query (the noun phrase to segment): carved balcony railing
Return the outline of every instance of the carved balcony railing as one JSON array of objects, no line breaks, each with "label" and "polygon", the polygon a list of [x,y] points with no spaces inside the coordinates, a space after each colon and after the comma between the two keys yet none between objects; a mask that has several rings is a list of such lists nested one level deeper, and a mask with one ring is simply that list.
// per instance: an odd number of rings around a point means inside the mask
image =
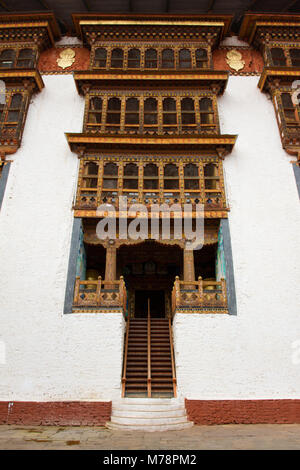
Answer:
[{"label": "carved balcony railing", "polygon": [[223,278],[219,281],[204,281],[200,276],[197,281],[180,281],[177,275],[172,292],[172,310],[173,314],[177,311],[188,311],[191,313],[228,313],[227,304],[226,282]]},{"label": "carved balcony railing", "polygon": [[86,280],[82,281],[79,277],[76,277],[73,307],[73,311],[80,312],[96,312],[116,310],[125,313],[126,309],[127,296],[125,284],[123,277],[121,275],[120,280],[110,281],[102,280],[101,276],[96,280]]}]

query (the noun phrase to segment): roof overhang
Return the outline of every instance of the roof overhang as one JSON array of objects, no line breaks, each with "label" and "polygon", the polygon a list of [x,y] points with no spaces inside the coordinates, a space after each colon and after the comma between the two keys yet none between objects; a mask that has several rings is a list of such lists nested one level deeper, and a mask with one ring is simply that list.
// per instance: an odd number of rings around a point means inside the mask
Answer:
[{"label": "roof overhang", "polygon": [[258,86],[261,91],[268,91],[269,84],[271,79],[278,79],[282,85],[287,84],[291,84],[295,80],[300,80],[300,67],[273,67],[265,67],[264,68],[259,81]]},{"label": "roof overhang", "polygon": [[117,134],[112,135],[104,134],[96,136],[86,133],[65,133],[67,140],[72,151],[76,153],[84,153],[102,150],[105,151],[131,150],[152,151],[158,150],[175,151],[192,151],[202,153],[206,151],[213,151],[222,158],[231,152],[238,135],[204,135],[188,136],[184,135],[172,136],[147,136],[149,135],[132,136]]},{"label": "roof overhang", "polygon": [[34,91],[40,91],[44,88],[44,84],[41,76],[38,70],[34,69],[0,69],[0,79],[4,81],[6,85],[20,85],[20,83],[24,84],[27,82],[34,84]]},{"label": "roof overhang", "polygon": [[[0,24],[0,34],[2,29],[11,29],[11,30],[23,28],[44,28],[47,30],[49,43],[54,45],[54,42],[60,38],[60,30],[53,12],[41,12],[39,13],[1,13]],[[27,39],[18,39],[20,41]]]},{"label": "roof overhang", "polygon": [[98,27],[100,31],[108,27],[115,26],[128,28],[135,27],[140,27],[141,31],[149,25],[159,28],[169,28],[172,26],[180,26],[183,35],[185,32],[185,28],[217,27],[219,31],[219,36],[218,41],[221,41],[224,37],[228,35],[233,18],[232,14],[196,14],[192,15],[152,14],[105,14],[89,12],[87,13],[74,13],[72,16],[75,27],[76,33],[85,43],[86,41],[84,29]]},{"label": "roof overhang", "polygon": [[239,34],[239,38],[242,40],[252,44],[255,38],[255,35],[258,27],[267,27],[265,28],[274,27],[300,27],[300,14],[287,14],[265,13],[247,13],[244,17],[241,26]]},{"label": "roof overhang", "polygon": [[106,89],[114,86],[119,87],[144,87],[150,88],[157,86],[161,88],[165,87],[181,86],[185,87],[202,88],[216,87],[217,94],[222,94],[226,87],[229,75],[229,71],[220,71],[208,70],[201,72],[197,71],[183,72],[178,71],[166,72],[139,71],[133,72],[97,72],[93,71],[81,72],[75,72],[74,77],[78,92],[84,95],[84,85],[89,85],[93,87]]}]

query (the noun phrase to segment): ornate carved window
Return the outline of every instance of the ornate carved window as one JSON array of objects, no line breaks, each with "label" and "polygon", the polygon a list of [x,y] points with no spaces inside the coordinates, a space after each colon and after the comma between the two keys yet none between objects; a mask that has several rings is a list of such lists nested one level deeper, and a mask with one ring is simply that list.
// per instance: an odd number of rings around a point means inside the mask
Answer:
[{"label": "ornate carved window", "polygon": [[104,68],[106,68],[107,58],[107,50],[104,48],[97,48],[95,51],[95,56],[94,61],[95,67]]},{"label": "ornate carved window", "polygon": [[131,163],[129,163],[125,165],[124,169],[124,173],[123,188],[129,190],[137,190],[138,188],[138,168],[137,164]]},{"label": "ornate carved window", "polygon": [[100,97],[94,97],[89,100],[88,125],[88,127],[92,127],[101,125],[102,119],[102,98]]},{"label": "ornate carved window", "polygon": [[141,156],[129,157],[112,162],[110,156],[93,159],[81,159],[79,181],[76,205],[76,209],[91,209],[96,210],[101,203],[112,203],[118,205],[118,195],[126,195],[129,203],[141,202],[146,204],[156,202],[160,204],[165,203],[196,203],[201,202],[209,208],[216,210],[221,210],[225,208],[226,204],[222,170],[222,166],[216,157],[194,158],[192,162],[189,157],[181,157],[179,161],[173,164],[168,157],[156,157],[150,160]]},{"label": "ornate carved window", "polygon": [[290,93],[282,93],[281,96],[282,107],[285,120],[287,126],[291,125],[294,126],[297,122],[299,125],[299,117],[298,112],[292,101],[292,99]]},{"label": "ornate carved window", "polygon": [[149,98],[145,100],[144,105],[144,129],[147,130],[156,130],[157,128],[158,123],[157,108],[157,100],[153,98]]},{"label": "ornate carved window", "polygon": [[115,48],[117,49],[113,49],[111,53],[111,68],[123,68],[123,63],[124,53],[122,49],[120,48]]},{"label": "ornate carved window", "polygon": [[289,50],[292,66],[300,67],[300,48],[294,48]]},{"label": "ornate carved window", "polygon": [[171,98],[165,98],[163,101],[163,129],[166,130],[172,130],[172,129],[177,127],[177,116],[176,103],[175,99]]},{"label": "ornate carved window", "polygon": [[195,51],[196,65],[197,68],[207,68],[208,66],[208,59],[207,50],[202,48],[200,49],[198,49]]},{"label": "ornate carved window", "polygon": [[139,49],[135,48],[128,50],[128,57],[127,64],[128,68],[132,69],[136,69],[140,68],[140,53]]},{"label": "ornate carved window", "polygon": [[181,114],[182,126],[182,130],[188,130],[196,127],[195,112],[194,100],[191,98],[185,98],[181,100]]},{"label": "ornate carved window", "polygon": [[[212,94],[208,95],[203,93],[196,94],[192,93],[190,97],[182,98],[182,94],[175,93],[153,93],[154,96],[150,97],[143,91],[137,91],[134,96],[124,96],[122,92],[116,94],[120,97],[114,97],[103,92],[92,92],[87,102],[87,107],[85,115],[85,130],[94,132],[119,131],[131,133],[141,133],[149,131],[161,134],[166,132],[176,134],[191,132],[202,132],[219,133],[219,128],[215,98]],[[161,110],[161,115],[159,120],[159,115],[158,110]]]},{"label": "ornate carved window", "polygon": [[191,51],[188,49],[181,49],[179,52],[179,67],[182,68],[191,68],[192,64],[191,57]]},{"label": "ornate carved window", "polygon": [[174,68],[175,65],[174,52],[172,49],[164,49],[162,52],[162,68],[169,69]]},{"label": "ornate carved window", "polygon": [[23,121],[25,108],[25,104],[23,96],[21,93],[11,93],[8,98],[6,105],[2,104],[0,108],[1,113],[0,120],[0,135],[3,139],[6,136],[12,138],[16,138],[21,130]]},{"label": "ornate carved window", "polygon": [[149,163],[145,165],[144,170],[144,179],[143,183],[144,190],[148,191],[149,190],[158,190],[159,186],[158,166],[152,163]]},{"label": "ornate carved window", "polygon": [[146,69],[157,68],[158,65],[157,50],[156,50],[152,48],[151,49],[147,49],[145,53],[145,67]]},{"label": "ornate carved window", "polygon": [[139,102],[137,98],[129,98],[126,100],[125,117],[125,129],[138,129],[139,127]]},{"label": "ornate carved window", "polygon": [[0,68],[34,68],[35,64],[35,59],[36,55],[35,51],[31,48],[24,48],[19,50],[9,49],[3,49],[0,54]]},{"label": "ornate carved window", "polygon": [[286,57],[284,53],[284,49],[282,48],[276,47],[272,47],[271,50],[272,64],[275,66],[285,66],[287,65],[287,61]]},{"label": "ornate carved window", "polygon": [[209,98],[203,98],[199,100],[199,105],[200,121],[200,125],[204,127],[209,127],[214,126],[214,117],[213,104],[211,99]]},{"label": "ornate carved window", "polygon": [[106,122],[106,129],[108,130],[115,129],[120,127],[121,111],[121,100],[117,98],[110,98],[108,101],[107,113]]}]

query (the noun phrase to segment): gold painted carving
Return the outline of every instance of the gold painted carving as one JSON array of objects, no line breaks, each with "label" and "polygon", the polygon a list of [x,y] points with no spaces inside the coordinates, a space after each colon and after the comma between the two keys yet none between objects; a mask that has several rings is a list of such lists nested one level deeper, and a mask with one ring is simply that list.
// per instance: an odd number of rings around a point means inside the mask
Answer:
[{"label": "gold painted carving", "polygon": [[58,66],[64,69],[71,66],[74,63],[75,59],[75,51],[70,48],[67,48],[60,52],[59,57],[57,60],[57,62]]},{"label": "gold painted carving", "polygon": [[242,58],[242,53],[234,49],[229,51],[228,51],[226,55],[226,61],[230,67],[231,68],[236,71],[238,72],[238,71],[243,69],[245,65],[245,61]]}]

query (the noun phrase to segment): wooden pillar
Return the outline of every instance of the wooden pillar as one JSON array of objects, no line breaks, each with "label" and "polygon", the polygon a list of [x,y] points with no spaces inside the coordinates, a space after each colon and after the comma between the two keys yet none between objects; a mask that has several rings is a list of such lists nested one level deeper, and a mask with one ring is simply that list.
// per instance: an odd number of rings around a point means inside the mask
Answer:
[{"label": "wooden pillar", "polygon": [[[194,254],[193,250],[189,250],[184,247],[184,281],[187,282],[191,281],[194,282],[195,280],[194,256]],[[191,286],[185,286],[192,289],[194,289],[197,287],[193,284],[189,285]]]},{"label": "wooden pillar", "polygon": [[116,279],[116,248],[115,244],[111,244],[109,242],[106,248],[106,256],[105,277],[105,281],[115,281]]}]

